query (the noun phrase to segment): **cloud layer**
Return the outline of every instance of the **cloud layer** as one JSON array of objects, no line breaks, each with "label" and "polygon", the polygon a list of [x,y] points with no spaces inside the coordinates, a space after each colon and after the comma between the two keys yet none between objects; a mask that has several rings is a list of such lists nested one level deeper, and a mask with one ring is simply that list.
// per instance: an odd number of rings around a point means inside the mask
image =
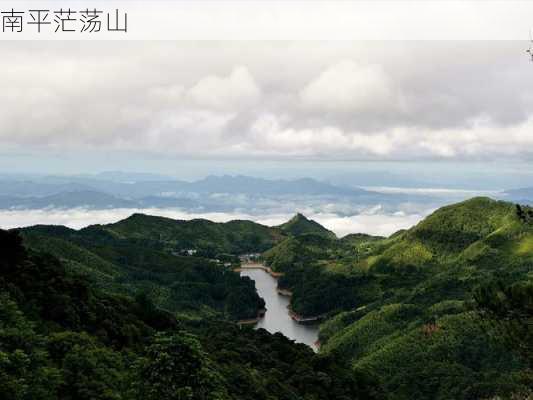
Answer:
[{"label": "cloud layer", "polygon": [[344,43],[282,42],[202,42],[119,42],[67,42],[1,42],[0,47],[5,61],[0,67],[4,80],[0,93],[0,144],[6,153],[34,149],[38,151],[105,150],[133,151],[175,157],[249,158],[396,159],[456,159],[529,158],[533,155],[533,67],[524,53],[524,42],[348,42]]},{"label": "cloud layer", "polygon": [[[82,228],[94,224],[103,224],[116,222],[127,217],[136,212],[176,219],[187,220],[197,218],[203,218],[218,222],[226,222],[231,220],[240,219],[252,220],[256,222],[271,226],[282,224],[290,219],[294,214],[276,214],[254,215],[236,212],[232,213],[191,213],[176,209],[127,209],[89,210],[81,208],[63,210],[50,209],[34,210],[0,210],[0,228],[5,229],[17,228],[39,224],[64,225],[76,229]],[[387,236],[401,229],[408,228],[415,224],[424,216],[420,214],[408,214],[400,212],[390,214],[382,213],[378,208],[361,214],[350,216],[342,216],[332,213],[311,213],[306,216],[315,220],[334,232],[340,237],[350,233],[364,233]]]}]

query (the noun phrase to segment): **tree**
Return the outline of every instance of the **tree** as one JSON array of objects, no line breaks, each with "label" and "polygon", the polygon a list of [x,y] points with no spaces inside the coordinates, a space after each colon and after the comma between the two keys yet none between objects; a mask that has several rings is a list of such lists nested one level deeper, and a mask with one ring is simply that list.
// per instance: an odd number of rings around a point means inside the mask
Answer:
[{"label": "tree", "polygon": [[0,292],[0,390],[1,398],[17,400],[28,399],[51,400],[57,398],[57,391],[61,381],[60,371],[48,362],[48,354],[44,346],[45,338],[35,332],[33,323],[28,320],[20,310],[15,302],[10,299],[6,294]]},{"label": "tree", "polygon": [[136,398],[146,400],[222,400],[229,399],[222,378],[213,368],[210,360],[196,337],[187,333],[181,332],[177,334],[169,334],[161,333],[156,335],[153,344],[149,347],[145,358],[139,362],[136,394]]},{"label": "tree", "polygon": [[533,282],[522,282],[511,285],[504,285],[500,282],[494,282],[476,290],[474,296],[479,309],[483,315],[491,319],[497,326],[503,337],[509,345],[510,350],[517,352],[523,358],[530,368],[533,368]]}]

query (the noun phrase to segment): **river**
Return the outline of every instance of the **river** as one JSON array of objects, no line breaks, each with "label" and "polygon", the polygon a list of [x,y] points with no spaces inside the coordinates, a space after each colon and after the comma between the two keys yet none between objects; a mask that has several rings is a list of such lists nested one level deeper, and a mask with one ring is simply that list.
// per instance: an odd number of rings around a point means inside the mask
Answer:
[{"label": "river", "polygon": [[264,317],[256,324],[255,328],[263,328],[272,333],[280,332],[287,337],[297,342],[307,344],[316,351],[317,349],[316,343],[318,339],[318,325],[303,325],[292,320],[288,313],[289,297],[278,294],[277,290],[277,280],[265,271],[260,269],[244,269],[240,272],[242,276],[247,276],[254,280],[258,293],[265,301],[267,310]]}]

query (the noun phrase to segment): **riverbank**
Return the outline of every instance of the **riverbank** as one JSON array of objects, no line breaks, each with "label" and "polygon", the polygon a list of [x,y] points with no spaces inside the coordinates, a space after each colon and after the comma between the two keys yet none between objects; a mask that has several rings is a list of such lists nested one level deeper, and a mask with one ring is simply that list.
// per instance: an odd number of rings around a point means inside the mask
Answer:
[{"label": "riverbank", "polygon": [[266,309],[262,309],[258,310],[257,318],[246,319],[242,320],[238,320],[237,323],[239,325],[254,325],[258,323],[265,315],[267,310]]},{"label": "riverbank", "polygon": [[270,267],[266,267],[264,264],[258,263],[246,263],[237,268],[234,269],[234,272],[240,272],[244,270],[257,269],[263,270],[273,277],[278,278],[284,275],[283,273],[279,272],[274,272]]},{"label": "riverbank", "polygon": [[290,297],[293,295],[292,291],[286,289],[276,288],[277,293],[283,296]]},{"label": "riverbank", "polygon": [[289,309],[289,316],[296,322],[302,324],[313,324],[318,323],[326,318],[327,315],[325,314],[317,316],[305,317],[302,316]]},{"label": "riverbank", "polygon": [[264,299],[265,303],[265,307],[268,311],[263,318],[244,321],[251,325],[244,326],[243,329],[250,327],[257,329],[264,329],[273,334],[280,332],[288,338],[297,342],[306,344],[316,351],[318,350],[316,343],[318,339],[318,324],[311,324],[299,323],[289,315],[290,305],[290,297],[281,295],[277,292],[278,279],[270,275],[265,268],[259,268],[256,264],[251,268],[245,268],[240,272],[241,276],[247,276],[255,282],[256,290],[260,297]]},{"label": "riverbank", "polygon": [[[275,272],[270,268],[261,263],[256,263],[248,262],[248,263],[241,265],[241,267],[234,269],[234,272],[241,272],[244,270],[261,270],[267,273],[271,276],[276,279],[284,275],[283,273]],[[290,309],[290,306],[288,306],[288,313],[291,319],[296,322],[303,325],[319,323],[321,321],[326,318],[326,315],[322,315],[310,317],[304,317],[296,313]],[[293,294],[291,290],[285,289],[280,288],[276,286],[276,291],[279,295],[287,297],[291,297]],[[256,324],[261,318],[247,320],[245,323],[253,324],[255,320]]]}]

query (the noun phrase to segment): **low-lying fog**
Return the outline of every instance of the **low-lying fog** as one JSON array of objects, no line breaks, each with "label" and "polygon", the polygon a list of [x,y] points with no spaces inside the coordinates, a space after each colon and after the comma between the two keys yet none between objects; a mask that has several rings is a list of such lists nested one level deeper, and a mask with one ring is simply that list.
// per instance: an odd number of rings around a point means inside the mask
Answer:
[{"label": "low-lying fog", "polygon": [[287,221],[298,212],[318,222],[341,237],[351,233],[363,233],[386,236],[414,225],[434,210],[442,206],[480,195],[509,199],[525,199],[530,195],[529,189],[507,192],[496,190],[474,190],[439,187],[356,186],[336,184],[309,178],[287,180],[258,178],[240,175],[209,176],[198,181],[188,182],[170,179],[141,180],[147,177],[124,174],[108,174],[91,176],[9,177],[0,180],[0,228],[12,228],[43,224],[63,225],[77,229],[94,224],[104,224],[116,222],[135,213],[140,213],[184,220],[200,218],[221,222],[237,219],[249,220],[271,226],[279,225]]},{"label": "low-lying fog", "polygon": [[[271,226],[280,224],[290,219],[295,214],[287,213],[278,213],[258,215],[236,212],[217,212],[193,213],[177,209],[166,209],[154,208],[138,209],[124,208],[97,210],[80,208],[67,209],[13,210],[0,210],[0,227],[6,229],[42,224],[50,224],[63,225],[77,229],[94,224],[103,224],[115,222],[125,218],[136,212],[151,215],[163,216],[169,218],[187,220],[197,218],[203,218],[218,222],[224,222],[236,219],[252,220],[259,223]],[[404,211],[384,212],[378,205],[367,209],[356,215],[346,216],[323,211],[301,210],[307,217],[315,220],[341,237],[350,233],[364,233],[387,236],[400,229],[411,227],[431,211],[427,209],[416,213],[408,213]]]}]

